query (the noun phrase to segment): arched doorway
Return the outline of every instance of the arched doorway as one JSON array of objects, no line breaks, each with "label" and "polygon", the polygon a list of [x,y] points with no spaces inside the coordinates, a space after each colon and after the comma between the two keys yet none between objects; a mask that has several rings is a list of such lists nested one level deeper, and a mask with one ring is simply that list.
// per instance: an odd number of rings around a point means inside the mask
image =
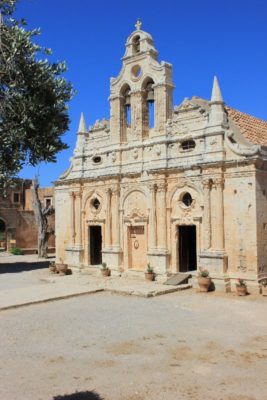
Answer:
[{"label": "arched doorway", "polygon": [[0,220],[0,247],[1,251],[2,249],[6,250],[6,226],[5,222],[1,219]]}]

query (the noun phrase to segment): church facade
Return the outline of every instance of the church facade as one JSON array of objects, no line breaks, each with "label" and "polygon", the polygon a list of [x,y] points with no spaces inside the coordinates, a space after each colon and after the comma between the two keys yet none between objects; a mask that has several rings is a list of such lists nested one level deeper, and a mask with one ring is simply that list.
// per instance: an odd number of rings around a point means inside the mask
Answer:
[{"label": "church facade", "polygon": [[267,268],[267,140],[267,123],[226,106],[222,98],[218,82],[215,76],[210,101],[195,97],[186,99],[178,106],[173,107],[172,93],[174,88],[171,64],[158,61],[158,54],[151,35],[141,29],[141,24],[137,21],[136,30],[127,38],[126,49],[119,75],[110,81],[110,119],[99,120],[88,130],[82,114],[77,135],[77,141],[70,167],[57,181],[55,189],[57,262],[64,262],[73,267],[87,268],[106,262],[109,268],[115,271],[144,271],[149,263],[157,275],[194,271],[202,267],[208,268],[212,277],[224,280],[242,277],[253,283]]}]

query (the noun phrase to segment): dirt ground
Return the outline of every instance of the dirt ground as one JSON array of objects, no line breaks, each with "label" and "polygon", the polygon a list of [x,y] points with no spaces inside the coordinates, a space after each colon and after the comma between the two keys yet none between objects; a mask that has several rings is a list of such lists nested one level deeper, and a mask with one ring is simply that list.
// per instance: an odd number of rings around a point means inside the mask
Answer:
[{"label": "dirt ground", "polygon": [[150,299],[115,295],[104,293],[26,307],[14,310],[2,311],[0,317],[1,340],[0,345],[1,362],[0,367],[0,398],[7,400],[154,400],[214,399],[219,400],[265,400],[267,385],[267,328],[266,315],[267,299],[260,297],[239,298],[232,294],[222,295],[214,293],[202,294],[190,290]]}]

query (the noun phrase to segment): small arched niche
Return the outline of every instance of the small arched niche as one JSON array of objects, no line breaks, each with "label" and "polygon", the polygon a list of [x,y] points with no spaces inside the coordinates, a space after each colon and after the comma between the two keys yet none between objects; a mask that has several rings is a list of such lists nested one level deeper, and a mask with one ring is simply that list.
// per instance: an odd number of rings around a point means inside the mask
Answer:
[{"label": "small arched niche", "polygon": [[137,35],[133,37],[132,41],[133,51],[133,55],[138,54],[140,51],[140,37],[141,36]]}]

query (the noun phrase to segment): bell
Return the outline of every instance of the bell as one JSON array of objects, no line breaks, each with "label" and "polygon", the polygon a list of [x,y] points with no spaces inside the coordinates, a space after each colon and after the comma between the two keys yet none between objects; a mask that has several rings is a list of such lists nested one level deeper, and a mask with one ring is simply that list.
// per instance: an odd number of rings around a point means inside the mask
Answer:
[{"label": "bell", "polygon": [[147,97],[147,101],[150,102],[154,102],[154,93],[153,89],[150,89],[148,92]]},{"label": "bell", "polygon": [[125,100],[125,104],[126,106],[130,106],[131,104],[130,95],[126,95]]}]

